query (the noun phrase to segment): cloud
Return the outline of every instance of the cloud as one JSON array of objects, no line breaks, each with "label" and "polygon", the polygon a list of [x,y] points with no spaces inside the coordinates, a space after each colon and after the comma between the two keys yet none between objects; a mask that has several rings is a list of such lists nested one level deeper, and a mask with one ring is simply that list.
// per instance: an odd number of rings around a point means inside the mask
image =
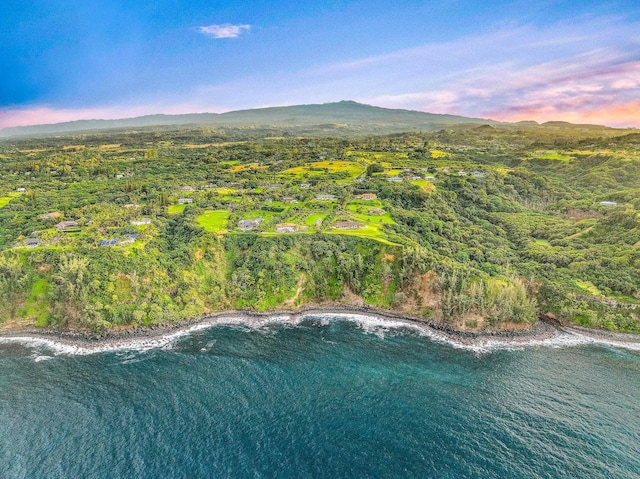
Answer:
[{"label": "cloud", "polygon": [[167,103],[158,103],[135,105],[123,105],[88,108],[58,108],[47,105],[33,105],[16,108],[0,108],[0,130],[6,127],[11,127],[44,124],[50,124],[70,121],[100,119],[121,119],[153,114],[222,113],[229,109],[212,105],[205,106],[195,103],[175,103],[171,104]]},{"label": "cloud", "polygon": [[479,35],[459,37],[451,41],[430,43],[416,47],[364,58],[342,58],[333,63],[308,66],[297,70],[286,69],[258,70],[249,75],[224,82],[195,85],[168,99],[163,94],[154,105],[101,109],[97,111],[57,110],[37,111],[36,107],[23,111],[0,110],[0,126],[58,121],[81,118],[116,118],[156,112],[219,111],[270,106],[328,102],[349,99],[380,106],[512,121],[532,119],[537,121],[564,120],[579,123],[596,123],[623,127],[640,125],[640,23],[614,17],[600,18],[590,17],[543,27],[532,25],[512,25],[496,28]]},{"label": "cloud", "polygon": [[218,39],[237,38],[244,32],[249,30],[251,26],[247,24],[230,24],[217,24],[199,27],[199,31],[204,34]]}]

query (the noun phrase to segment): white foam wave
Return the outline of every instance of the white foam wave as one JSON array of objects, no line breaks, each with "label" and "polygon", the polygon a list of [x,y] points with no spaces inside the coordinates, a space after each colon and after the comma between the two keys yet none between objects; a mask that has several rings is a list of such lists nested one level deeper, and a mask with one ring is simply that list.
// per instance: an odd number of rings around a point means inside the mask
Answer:
[{"label": "white foam wave", "polygon": [[[59,355],[86,355],[107,352],[128,351],[143,352],[155,349],[171,349],[177,340],[191,334],[217,326],[238,326],[255,330],[265,329],[273,325],[281,325],[294,327],[311,318],[319,321],[321,326],[326,326],[336,320],[348,321],[357,324],[366,334],[375,334],[383,339],[388,331],[410,331],[432,341],[447,344],[455,348],[467,350],[480,354],[498,350],[517,350],[534,347],[564,348],[590,344],[640,351],[640,342],[622,341],[589,335],[574,331],[551,331],[549,337],[524,337],[519,338],[483,337],[467,339],[436,330],[414,321],[388,318],[360,313],[338,313],[328,312],[297,315],[286,314],[271,316],[223,316],[211,318],[197,324],[157,336],[126,339],[115,339],[93,345],[89,343],[59,340],[41,337],[18,336],[12,337],[0,337],[0,344],[20,344],[28,348],[53,354],[53,356],[44,354],[35,356],[35,362],[47,360]],[[133,359],[125,356],[125,361]]]}]

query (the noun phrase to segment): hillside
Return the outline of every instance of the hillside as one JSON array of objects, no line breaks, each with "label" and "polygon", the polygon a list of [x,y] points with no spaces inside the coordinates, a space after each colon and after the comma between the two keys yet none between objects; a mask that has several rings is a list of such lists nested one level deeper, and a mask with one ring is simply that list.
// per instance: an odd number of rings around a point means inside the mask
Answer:
[{"label": "hillside", "polygon": [[174,115],[151,115],[134,118],[113,120],[85,120],[53,124],[6,128],[0,131],[0,138],[4,138],[31,135],[43,135],[115,129],[155,127],[159,126],[188,127],[206,126],[211,127],[258,128],[284,128],[303,129],[308,133],[310,129],[321,132],[384,134],[417,130],[435,130],[460,124],[495,123],[494,121],[450,115],[442,115],[413,111],[375,107],[350,101],[315,105],[304,105],[233,111],[220,114],[210,113]]}]

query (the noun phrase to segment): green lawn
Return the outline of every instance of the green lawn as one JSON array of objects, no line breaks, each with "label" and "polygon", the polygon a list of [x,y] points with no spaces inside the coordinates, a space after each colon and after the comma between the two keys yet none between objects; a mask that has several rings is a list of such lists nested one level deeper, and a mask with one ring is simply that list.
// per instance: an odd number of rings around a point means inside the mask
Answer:
[{"label": "green lawn", "polygon": [[573,157],[565,154],[559,153],[555,151],[551,151],[541,152],[540,151],[533,154],[534,158],[544,159],[549,160],[568,161],[574,158]]},{"label": "green lawn", "polygon": [[11,201],[16,197],[19,196],[19,193],[10,193],[6,196],[2,197],[0,197],[0,208],[4,207]]},{"label": "green lawn", "polygon": [[325,213],[312,213],[307,216],[304,221],[306,225],[311,227],[315,227],[317,220],[324,220],[324,218],[328,215]]},{"label": "green lawn", "polygon": [[344,161],[322,161],[320,162],[316,162],[308,163],[304,166],[300,166],[288,169],[281,173],[298,176],[308,175],[309,176],[320,176],[324,175],[326,170],[330,173],[341,172],[347,172],[352,180],[366,171],[363,166],[356,162]]},{"label": "green lawn", "polygon": [[35,318],[36,324],[37,326],[42,327],[46,326],[47,320],[49,313],[47,305],[47,295],[49,291],[50,284],[46,278],[39,278],[34,282],[30,293],[26,301],[24,310],[22,312],[22,316],[28,318]]},{"label": "green lawn", "polygon": [[183,212],[186,206],[185,204],[177,204],[173,205],[168,206],[168,214],[178,214]]},{"label": "green lawn", "polygon": [[575,280],[575,284],[582,289],[588,291],[590,295],[597,296],[601,296],[602,294],[598,288],[591,282],[589,281],[579,280]]},{"label": "green lawn", "polygon": [[208,210],[196,218],[199,225],[209,232],[219,234],[223,234],[227,232],[228,221],[230,216],[230,211],[226,210]]},{"label": "green lawn", "polygon": [[412,180],[411,183],[418,186],[426,192],[430,192],[434,190],[435,188],[434,184],[431,181],[427,180]]},{"label": "green lawn", "polygon": [[371,239],[373,239],[382,243],[390,245],[397,246],[397,244],[392,242],[385,238],[381,230],[375,226],[371,225],[368,225],[362,228],[355,230],[339,230],[327,229],[324,233],[331,234],[338,234],[354,236]]},{"label": "green lawn", "polygon": [[353,212],[352,218],[360,222],[373,225],[394,224],[393,220],[388,212],[382,215],[368,214],[368,210],[374,208],[380,208],[383,204],[378,200],[367,201],[368,205],[365,205],[363,200],[356,200],[347,205],[347,209]]}]

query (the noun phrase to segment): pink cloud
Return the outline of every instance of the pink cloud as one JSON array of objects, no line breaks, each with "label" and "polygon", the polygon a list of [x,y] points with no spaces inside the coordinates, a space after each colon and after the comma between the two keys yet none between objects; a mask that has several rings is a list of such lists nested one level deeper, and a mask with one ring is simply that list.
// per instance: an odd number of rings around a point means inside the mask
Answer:
[{"label": "pink cloud", "polygon": [[62,109],[45,106],[32,106],[23,108],[5,109],[0,109],[0,129],[8,127],[47,124],[81,120],[102,119],[120,119],[161,113],[168,114],[202,113],[211,112],[219,113],[228,110],[220,107],[206,107],[202,105],[192,104],[158,105],[153,103],[152,105],[125,106],[119,106],[77,109]]}]

